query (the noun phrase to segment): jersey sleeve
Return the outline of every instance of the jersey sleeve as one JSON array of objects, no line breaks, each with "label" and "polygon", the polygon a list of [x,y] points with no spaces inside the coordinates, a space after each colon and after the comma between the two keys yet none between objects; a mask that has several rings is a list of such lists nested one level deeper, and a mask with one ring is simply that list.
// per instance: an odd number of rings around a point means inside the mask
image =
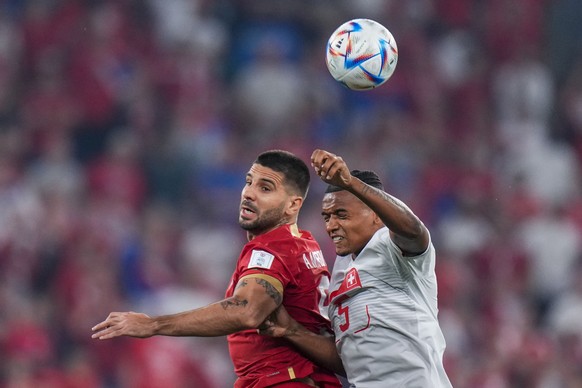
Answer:
[{"label": "jersey sleeve", "polygon": [[268,282],[283,295],[283,291],[293,279],[291,272],[280,255],[271,250],[261,246],[253,246],[243,256],[239,264],[239,281],[246,277],[255,277],[260,278]]},{"label": "jersey sleeve", "polygon": [[432,240],[429,233],[429,243],[427,249],[423,252],[414,256],[404,256],[402,251],[391,238],[389,231],[386,234],[386,239],[387,249],[393,253],[394,257],[396,257],[398,261],[408,266],[416,272],[423,274],[429,274],[434,268],[435,249],[432,243]]}]

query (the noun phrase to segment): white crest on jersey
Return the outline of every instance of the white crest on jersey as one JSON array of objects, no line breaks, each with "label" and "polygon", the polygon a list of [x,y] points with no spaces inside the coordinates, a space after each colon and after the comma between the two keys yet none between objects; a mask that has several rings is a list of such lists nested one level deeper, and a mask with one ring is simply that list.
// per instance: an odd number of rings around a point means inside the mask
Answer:
[{"label": "white crest on jersey", "polygon": [[265,251],[259,250],[253,250],[251,256],[248,266],[248,268],[261,268],[270,269],[275,255],[273,255]]}]

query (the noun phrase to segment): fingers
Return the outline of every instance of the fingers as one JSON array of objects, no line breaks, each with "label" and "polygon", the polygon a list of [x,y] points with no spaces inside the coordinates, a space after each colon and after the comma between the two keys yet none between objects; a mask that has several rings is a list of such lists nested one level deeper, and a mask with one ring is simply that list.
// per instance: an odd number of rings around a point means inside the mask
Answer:
[{"label": "fingers", "polygon": [[147,315],[142,313],[126,312],[122,312],[120,313],[111,313],[106,320],[96,325],[92,328],[93,332],[92,338],[107,339],[122,336],[128,336],[140,338],[150,337],[156,334],[152,324],[153,320]]},{"label": "fingers", "polygon": [[323,181],[327,183],[339,185],[345,182],[346,178],[341,175],[348,175],[349,171],[345,162],[341,157],[327,151],[317,149],[312,153],[311,160],[311,164],[317,174]]},{"label": "fingers", "polygon": [[330,168],[335,164],[337,160],[337,156],[329,152],[322,150],[315,150],[313,154],[312,153],[311,163],[315,170],[315,171],[320,177],[329,179]]},{"label": "fingers", "polygon": [[271,321],[267,319],[261,324],[257,330],[257,333],[261,335],[271,335],[273,331],[274,323]]},{"label": "fingers", "polygon": [[124,335],[122,328],[116,325],[112,326],[110,326],[105,329],[95,333],[90,338],[102,340],[114,338],[119,336]]},{"label": "fingers", "polygon": [[[325,178],[326,181],[329,181],[338,174],[342,172],[345,166],[341,157],[334,158],[331,162],[327,161],[324,167],[320,173],[320,177]],[[332,182],[327,182],[330,183]]]},{"label": "fingers", "polygon": [[102,322],[94,326],[91,330],[94,332],[102,330],[108,327],[109,327],[117,313],[110,313],[108,317]]},{"label": "fingers", "polygon": [[319,172],[321,168],[325,165],[325,163],[333,154],[330,153],[326,151],[318,149],[317,149],[312,153],[311,160],[311,164],[319,175]]},{"label": "fingers", "polygon": [[94,332],[100,331],[108,327],[109,325],[108,321],[104,321],[94,326],[91,330]]},{"label": "fingers", "polygon": [[273,332],[273,329],[269,328],[258,328],[257,330],[256,328],[257,334],[265,336],[272,336]]},{"label": "fingers", "polygon": [[116,325],[112,325],[110,324],[106,321],[105,321],[101,323],[92,328],[93,333],[91,337],[91,338],[96,339],[105,339],[112,338],[117,335],[111,335],[117,331],[117,329]]},{"label": "fingers", "polygon": [[267,321],[257,329],[257,333],[260,335],[280,338],[281,337],[285,337],[286,335],[287,330],[284,328],[279,326],[273,322]]},{"label": "fingers", "polygon": [[118,336],[123,335],[122,329],[121,322],[122,313],[113,312],[115,313],[110,313],[106,320],[96,325],[90,329],[94,332],[90,338],[97,339],[106,339],[113,338]]}]

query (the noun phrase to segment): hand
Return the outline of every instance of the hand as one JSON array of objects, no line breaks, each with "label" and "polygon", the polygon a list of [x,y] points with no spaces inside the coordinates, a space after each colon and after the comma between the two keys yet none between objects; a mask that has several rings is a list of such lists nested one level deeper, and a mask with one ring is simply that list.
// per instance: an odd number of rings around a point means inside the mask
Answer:
[{"label": "hand", "polygon": [[311,160],[311,165],[313,166],[316,173],[325,183],[340,187],[344,189],[348,189],[352,180],[352,176],[347,165],[341,157],[324,150],[317,149],[312,153]]},{"label": "hand", "polygon": [[101,340],[114,338],[120,336],[128,336],[142,338],[150,337],[154,334],[152,318],[145,314],[132,312],[111,312],[106,320],[98,324],[92,328],[93,333],[92,338]]},{"label": "hand", "polygon": [[284,337],[288,336],[293,329],[293,327],[297,325],[297,322],[290,316],[282,304],[281,306],[274,311],[259,327],[257,330],[258,333],[262,335],[267,335],[273,337]]}]

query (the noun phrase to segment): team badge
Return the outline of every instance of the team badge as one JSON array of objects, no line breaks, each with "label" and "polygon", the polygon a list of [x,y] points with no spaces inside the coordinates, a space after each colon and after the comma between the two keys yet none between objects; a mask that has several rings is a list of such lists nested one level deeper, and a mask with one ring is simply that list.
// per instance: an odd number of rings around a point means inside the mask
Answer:
[{"label": "team badge", "polygon": [[270,269],[275,255],[273,255],[265,251],[259,250],[253,250],[251,256],[249,263],[248,268],[261,268]]},{"label": "team badge", "polygon": [[356,268],[351,268],[346,274],[339,288],[330,294],[330,299],[333,303],[338,304],[353,295],[353,290],[358,290],[362,289],[362,284],[358,272]]},{"label": "team badge", "polygon": [[347,273],[345,277],[344,281],[342,285],[343,287],[345,285],[346,290],[350,290],[357,287],[361,289],[362,286],[357,269],[355,268],[351,268]]}]

